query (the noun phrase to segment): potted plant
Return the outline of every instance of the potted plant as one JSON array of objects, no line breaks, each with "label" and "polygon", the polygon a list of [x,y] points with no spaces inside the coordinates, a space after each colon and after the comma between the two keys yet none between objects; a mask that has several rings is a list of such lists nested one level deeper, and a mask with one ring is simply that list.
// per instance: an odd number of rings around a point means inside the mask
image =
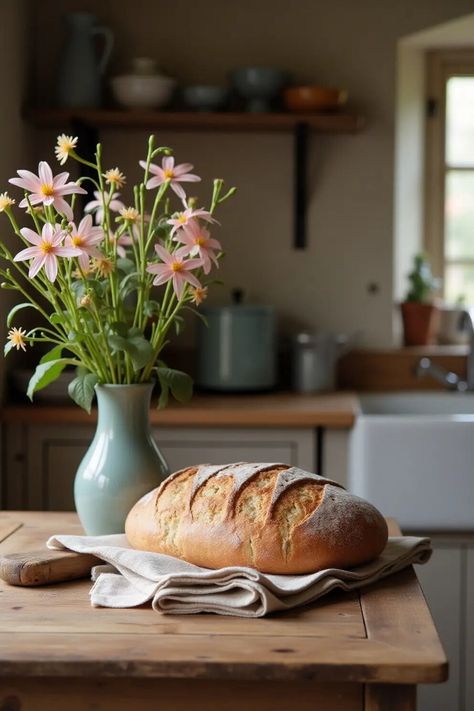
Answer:
[{"label": "potted plant", "polygon": [[433,297],[434,292],[440,285],[440,280],[433,277],[430,264],[426,255],[422,253],[415,255],[413,269],[408,276],[409,288],[405,301],[401,303],[401,308],[404,337],[404,345],[408,346],[421,345],[427,345],[433,343],[437,332],[439,320],[439,309]]}]

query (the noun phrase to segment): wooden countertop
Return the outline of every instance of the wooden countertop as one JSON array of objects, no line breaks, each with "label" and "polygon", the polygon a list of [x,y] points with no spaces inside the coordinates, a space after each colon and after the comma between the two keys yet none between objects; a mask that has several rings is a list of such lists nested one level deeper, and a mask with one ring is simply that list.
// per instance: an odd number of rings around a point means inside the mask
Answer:
[{"label": "wooden countertop", "polygon": [[[151,423],[157,426],[256,427],[316,427],[349,428],[353,425],[358,407],[357,395],[350,392],[333,393],[313,395],[301,395],[293,393],[275,393],[252,395],[197,395],[187,404],[180,404],[170,400],[169,406],[163,410],[151,409]],[[39,404],[6,406],[0,412],[0,419],[5,422],[79,424],[89,424],[94,422],[96,417],[95,410],[90,416],[77,406],[71,405],[47,405]]]},{"label": "wooden countertop", "polygon": [[[88,594],[91,583],[87,580],[56,584],[41,588],[14,588],[0,582],[0,702],[14,696],[20,708],[82,709],[88,708],[125,710],[133,697],[135,706],[146,711],[156,707],[157,697],[165,708],[203,710],[216,707],[234,711],[241,708],[288,709],[297,698],[299,711],[314,709],[415,709],[415,683],[445,681],[447,673],[447,661],[412,567],[356,593],[333,592],[310,606],[261,619],[249,619],[208,615],[175,616],[158,614],[148,606],[132,609],[91,608]],[[0,514],[0,554],[38,550],[52,533],[81,533],[75,513],[4,512]],[[399,533],[398,527],[391,521],[391,535]]]}]

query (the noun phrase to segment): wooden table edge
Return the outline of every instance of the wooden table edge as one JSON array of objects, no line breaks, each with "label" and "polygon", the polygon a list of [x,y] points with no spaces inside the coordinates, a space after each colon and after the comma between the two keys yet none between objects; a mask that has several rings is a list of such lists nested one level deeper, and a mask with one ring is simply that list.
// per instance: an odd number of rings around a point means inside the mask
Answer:
[{"label": "wooden table edge", "polygon": [[[287,656],[279,662],[269,662],[256,666],[254,662],[228,661],[224,664],[217,660],[148,660],[140,657],[114,660],[92,657],[88,659],[73,658],[66,660],[45,656],[40,663],[25,652],[20,659],[15,659],[0,650],[0,677],[42,676],[128,676],[148,678],[207,678],[276,679],[326,681],[343,681],[363,683],[392,683],[401,684],[440,683],[447,679],[448,662],[438,638],[431,616],[413,568],[412,566],[359,591],[361,609],[367,630],[367,639],[351,639],[351,646],[357,649],[357,662],[341,662],[347,639],[330,641],[342,655],[335,664],[322,661],[293,662]],[[410,619],[401,645],[386,637],[386,631],[392,622],[376,599],[367,604],[367,598],[376,596],[390,582],[392,588],[394,580],[407,596],[417,596],[422,614],[422,622],[428,625],[430,634],[428,642],[432,643],[431,652],[420,662],[419,642],[423,640]],[[25,525],[32,525],[39,512],[0,511],[0,541],[5,540]],[[378,661],[378,673],[374,675],[373,663],[374,655],[379,655],[388,649],[398,661],[385,663]],[[70,634],[68,640],[77,642],[78,648],[88,648],[86,638],[94,639],[95,635],[87,632]],[[30,632],[15,632],[17,638],[28,635],[42,640],[60,638],[60,633]],[[388,519],[390,535],[395,535],[401,531],[394,519]],[[366,614],[369,608],[380,615],[378,627]],[[173,635],[160,635],[161,649],[166,648],[166,641]],[[213,634],[192,634],[193,638],[211,639]],[[118,641],[119,635],[107,633],[100,637]],[[152,641],[141,639],[144,648]],[[75,518],[75,513],[68,512],[67,517]],[[270,639],[270,635],[261,635],[260,639]],[[275,641],[283,638],[276,636]]]}]

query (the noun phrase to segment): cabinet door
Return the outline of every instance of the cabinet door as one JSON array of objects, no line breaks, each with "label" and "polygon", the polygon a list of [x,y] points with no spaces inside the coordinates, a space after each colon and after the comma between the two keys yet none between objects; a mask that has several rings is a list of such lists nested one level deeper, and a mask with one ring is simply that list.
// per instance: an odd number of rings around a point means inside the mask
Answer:
[{"label": "cabinet door", "polygon": [[460,677],[462,673],[460,653],[462,636],[461,631],[463,612],[461,608],[463,551],[461,547],[452,546],[434,543],[434,552],[428,564],[416,566],[416,572],[429,606],[437,629],[449,661],[449,679],[445,684],[422,685],[418,686],[418,711],[457,711],[462,708],[460,699],[461,689]]},{"label": "cabinet door", "polygon": [[50,425],[40,426],[32,425],[28,427],[27,442],[27,459],[26,496],[27,508],[35,510],[74,510],[73,489],[73,484],[76,471],[93,437],[95,428],[91,426]]},{"label": "cabinet door", "polygon": [[474,709],[474,548],[471,547],[467,549],[466,597],[466,612],[464,632],[465,646],[465,681],[466,695],[464,709],[467,711]]},{"label": "cabinet door", "polygon": [[[221,428],[160,428],[154,430],[154,436],[172,471],[197,463],[226,463],[236,461],[254,461],[283,462],[314,471],[316,452],[314,431],[310,429],[243,429]],[[74,510],[73,485],[76,470],[89,445],[94,433],[94,427],[82,426],[34,425],[27,427],[26,444],[26,473],[23,496],[26,508],[40,510]]]}]

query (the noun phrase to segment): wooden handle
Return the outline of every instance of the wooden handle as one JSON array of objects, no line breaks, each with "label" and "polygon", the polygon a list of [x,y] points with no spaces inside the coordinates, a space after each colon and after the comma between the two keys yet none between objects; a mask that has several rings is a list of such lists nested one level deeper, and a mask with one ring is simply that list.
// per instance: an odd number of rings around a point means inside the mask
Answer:
[{"label": "wooden handle", "polygon": [[37,586],[77,579],[89,576],[92,567],[102,562],[93,555],[85,554],[80,554],[68,551],[33,551],[0,556],[0,577],[10,585],[23,586]]}]

